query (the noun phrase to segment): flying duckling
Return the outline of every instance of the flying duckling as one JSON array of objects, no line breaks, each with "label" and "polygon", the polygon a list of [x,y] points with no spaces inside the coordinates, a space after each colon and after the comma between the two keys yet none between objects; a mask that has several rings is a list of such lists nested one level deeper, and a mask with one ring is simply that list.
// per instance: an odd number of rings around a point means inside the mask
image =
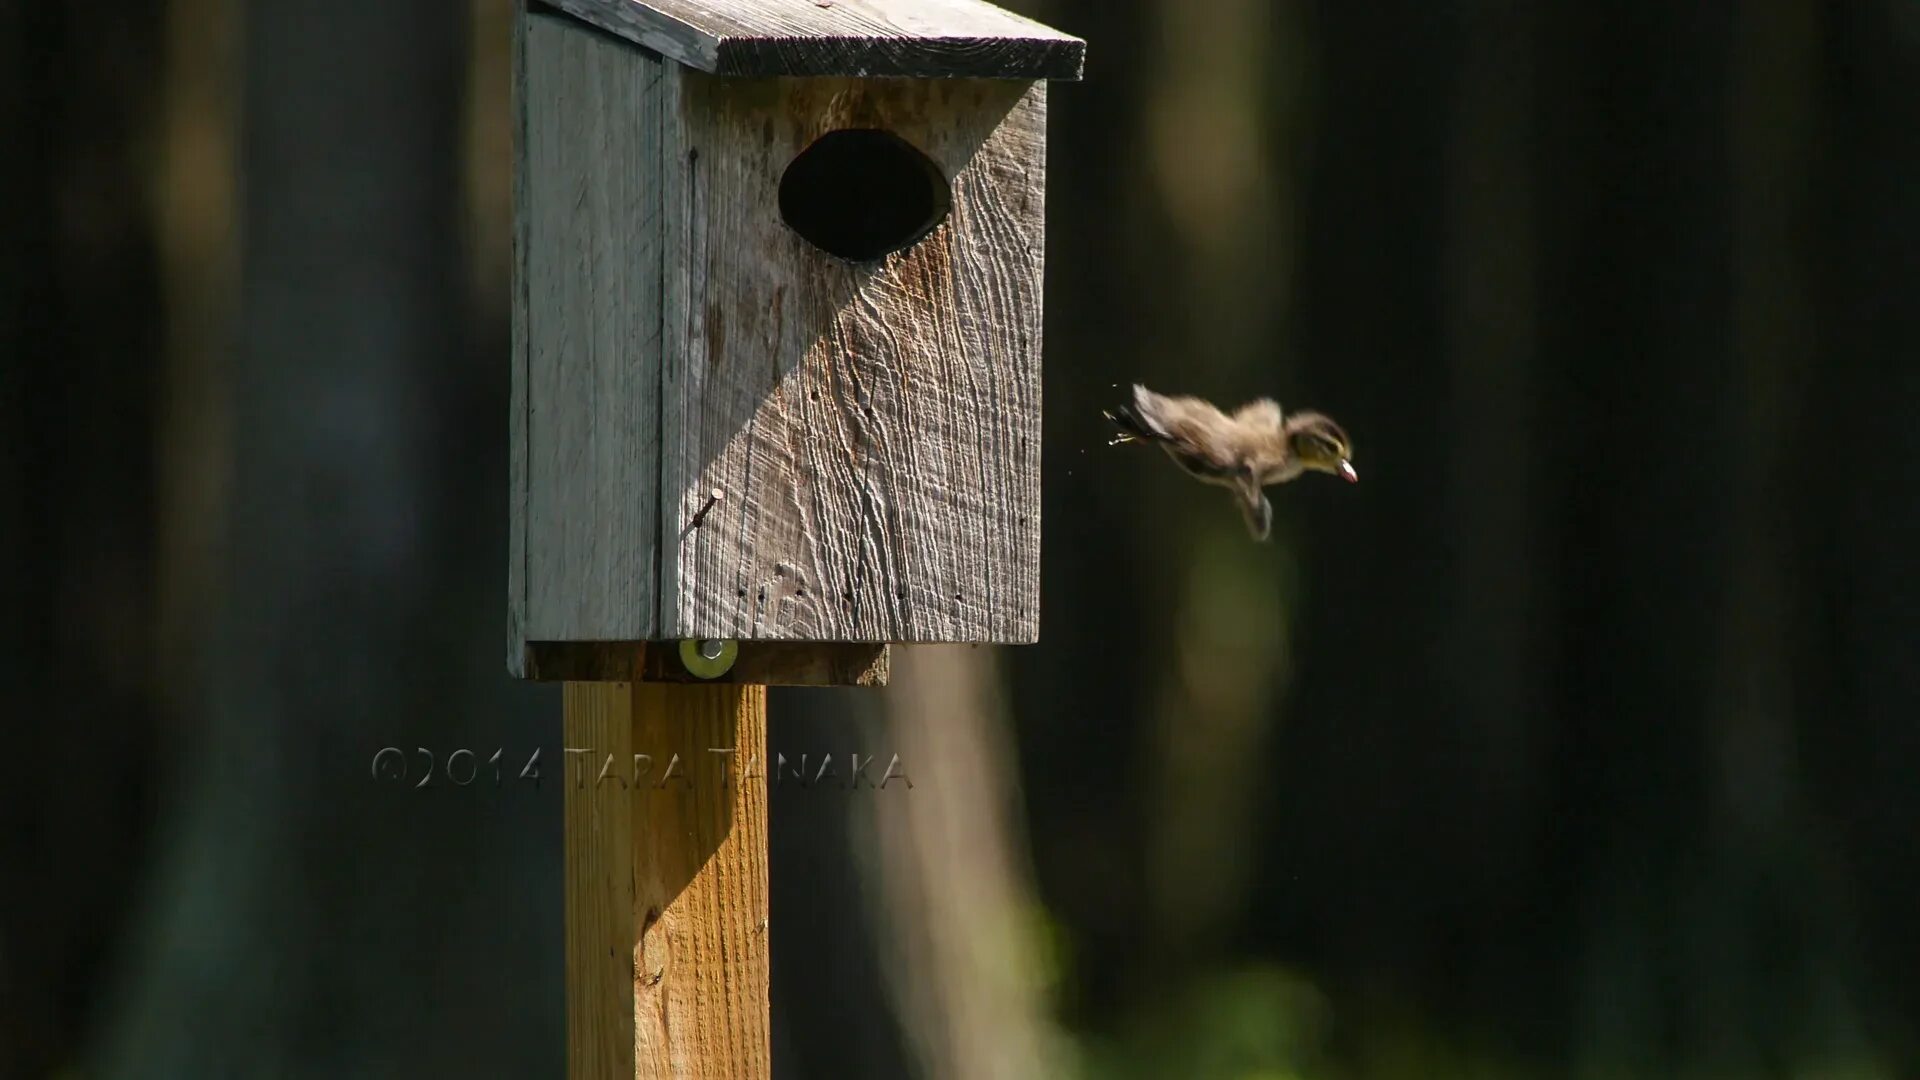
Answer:
[{"label": "flying duckling", "polygon": [[1119,429],[1109,445],[1137,442],[1158,443],[1181,469],[1202,482],[1228,487],[1234,493],[1252,537],[1265,541],[1270,534],[1272,510],[1262,488],[1292,480],[1307,471],[1325,472],[1357,483],[1350,441],[1338,424],[1323,414],[1303,410],[1284,415],[1276,401],[1264,398],[1249,402],[1230,415],[1198,397],[1161,395],[1135,384],[1132,405],[1122,405],[1103,414]]}]

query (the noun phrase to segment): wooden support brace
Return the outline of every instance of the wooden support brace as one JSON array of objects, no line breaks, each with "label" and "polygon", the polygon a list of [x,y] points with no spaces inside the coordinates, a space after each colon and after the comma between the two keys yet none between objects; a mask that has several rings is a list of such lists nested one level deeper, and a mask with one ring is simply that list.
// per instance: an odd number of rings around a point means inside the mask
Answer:
[{"label": "wooden support brace", "polygon": [[573,1078],[694,1077],[768,1077],[770,1073],[768,886],[765,686],[618,682],[565,684],[565,920],[569,1076]]},{"label": "wooden support brace", "polygon": [[713,680],[698,679],[686,670],[675,642],[527,642],[523,645],[522,677],[539,681],[580,682],[706,682],[790,686],[886,686],[890,674],[888,644],[761,641],[739,641],[737,659],[729,670]]}]

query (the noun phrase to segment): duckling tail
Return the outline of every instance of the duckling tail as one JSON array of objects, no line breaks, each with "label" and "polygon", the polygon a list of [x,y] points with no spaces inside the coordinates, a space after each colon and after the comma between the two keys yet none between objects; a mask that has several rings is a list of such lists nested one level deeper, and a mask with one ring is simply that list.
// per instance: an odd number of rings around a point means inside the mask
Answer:
[{"label": "duckling tail", "polygon": [[1109,440],[1109,445],[1153,440],[1158,437],[1132,406],[1120,405],[1112,409],[1103,411],[1103,416],[1114,424],[1117,430],[1113,437]]}]

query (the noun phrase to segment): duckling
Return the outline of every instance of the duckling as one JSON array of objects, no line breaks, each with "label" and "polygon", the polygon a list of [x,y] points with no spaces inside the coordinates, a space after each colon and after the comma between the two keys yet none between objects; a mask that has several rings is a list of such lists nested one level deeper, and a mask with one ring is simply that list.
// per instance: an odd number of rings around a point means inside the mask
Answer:
[{"label": "duckling", "polygon": [[1294,479],[1306,471],[1325,472],[1357,483],[1350,441],[1339,425],[1323,414],[1304,410],[1284,415],[1276,401],[1264,398],[1247,403],[1230,416],[1201,398],[1164,396],[1137,384],[1133,388],[1133,403],[1103,413],[1119,429],[1109,445],[1138,442],[1158,443],[1181,469],[1201,481],[1233,490],[1252,538],[1265,541],[1270,535],[1272,510],[1262,488]]}]

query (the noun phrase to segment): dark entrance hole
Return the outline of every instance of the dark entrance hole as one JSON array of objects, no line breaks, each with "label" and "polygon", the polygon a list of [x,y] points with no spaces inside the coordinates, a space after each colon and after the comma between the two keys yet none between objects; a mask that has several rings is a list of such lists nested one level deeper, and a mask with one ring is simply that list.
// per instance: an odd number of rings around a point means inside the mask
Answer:
[{"label": "dark entrance hole", "polygon": [[937,164],[912,145],[888,131],[873,129],[842,129],[825,134],[796,156],[785,170],[778,190],[781,218],[803,238],[828,253],[852,261],[871,261],[908,247],[926,236],[946,218],[952,202],[949,187]]}]

